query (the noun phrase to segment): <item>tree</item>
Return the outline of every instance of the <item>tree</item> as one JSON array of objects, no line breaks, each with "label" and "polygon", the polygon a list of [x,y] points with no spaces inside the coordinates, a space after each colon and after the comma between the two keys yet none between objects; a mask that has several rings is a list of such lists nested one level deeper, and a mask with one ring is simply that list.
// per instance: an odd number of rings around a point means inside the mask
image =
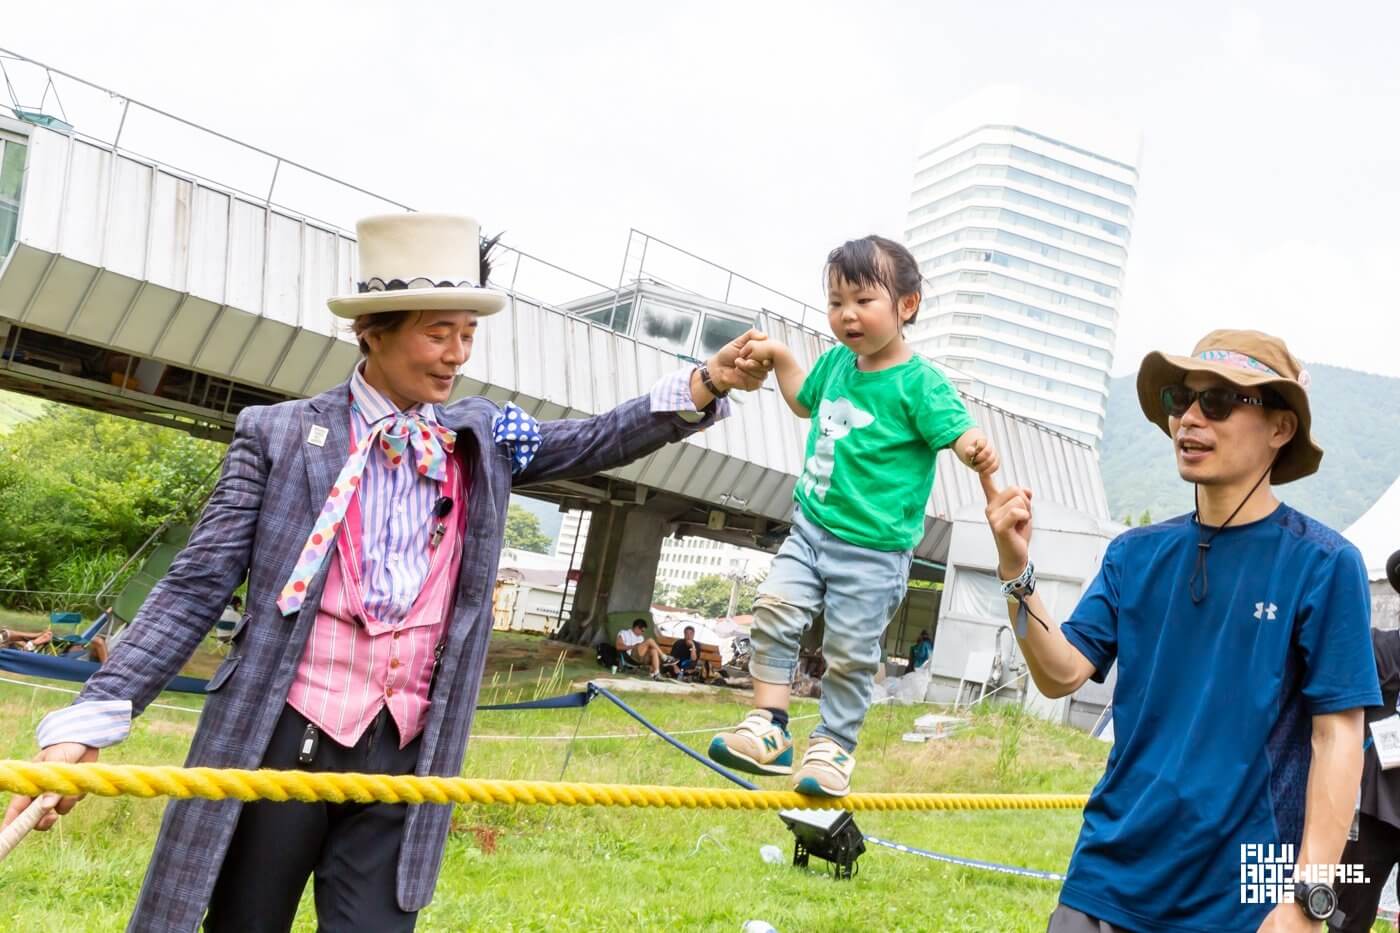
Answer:
[{"label": "tree", "polygon": [[553,543],[551,539],[541,531],[538,517],[522,506],[511,504],[508,509],[504,537],[504,546],[537,553],[548,553]]},{"label": "tree", "polygon": [[[706,618],[722,618],[727,612],[732,586],[732,578],[716,575],[709,575],[700,578],[679,590],[673,598],[679,608],[688,609]],[[741,581],[735,609],[736,614],[746,614],[751,612],[758,585],[756,581],[746,579]]]},{"label": "tree", "polygon": [[[28,608],[50,607],[32,591],[91,593],[164,521],[189,522],[198,514],[225,447],[180,431],[78,408],[49,404],[40,416],[16,426],[0,440],[0,587],[31,592],[3,594],[6,605]],[[60,597],[56,603],[78,609],[83,599]]]},{"label": "tree", "polygon": [[1145,510],[1140,517],[1138,523],[1139,526],[1147,526],[1152,524],[1152,518],[1150,510]]},{"label": "tree", "polygon": [[655,582],[652,598],[652,603],[657,604],[666,605],[668,600],[671,599],[671,587],[658,578]]}]

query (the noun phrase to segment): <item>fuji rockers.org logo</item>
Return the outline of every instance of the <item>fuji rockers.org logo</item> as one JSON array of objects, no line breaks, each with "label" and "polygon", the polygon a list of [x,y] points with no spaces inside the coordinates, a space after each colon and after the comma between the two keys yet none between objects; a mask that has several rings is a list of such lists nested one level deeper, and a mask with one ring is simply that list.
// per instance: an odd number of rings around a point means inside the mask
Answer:
[{"label": "fuji rockers.org logo", "polygon": [[1280,904],[1293,902],[1295,882],[1327,883],[1335,887],[1340,884],[1361,884],[1370,883],[1362,864],[1316,865],[1303,866],[1301,877],[1297,871],[1295,846],[1291,844],[1240,844],[1240,903],[1245,904]]}]

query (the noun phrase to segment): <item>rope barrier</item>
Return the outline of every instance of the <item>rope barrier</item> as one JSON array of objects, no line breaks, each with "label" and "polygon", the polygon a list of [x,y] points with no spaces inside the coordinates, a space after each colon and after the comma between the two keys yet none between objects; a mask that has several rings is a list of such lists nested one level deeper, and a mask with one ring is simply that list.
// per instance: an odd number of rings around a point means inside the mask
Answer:
[{"label": "rope barrier", "polygon": [[[62,693],[70,695],[78,695],[80,691],[44,684],[14,679],[0,676],[0,683],[4,683],[36,689]],[[147,708],[167,710],[189,713],[197,715],[201,713],[201,709],[152,702]]]},{"label": "rope barrier", "polygon": [[0,593],[7,593],[35,595],[71,596],[94,597],[103,595],[102,593],[75,591],[61,591],[41,590],[21,588],[0,588]]},{"label": "rope barrier", "polygon": [[762,810],[820,807],[857,811],[1025,810],[1082,809],[1087,799],[1085,795],[1059,794],[1015,795],[941,793],[855,793],[842,798],[813,797],[789,791],[476,779],[421,776],[395,776],[349,773],[227,769],[15,761],[0,761],[0,789],[32,797],[42,794],[154,797],[288,801],[492,804]]},{"label": "rope barrier", "polygon": [[948,864],[1022,877],[1061,882],[1065,881],[1065,876],[1057,873],[995,863],[947,855],[882,839],[865,834],[864,840],[869,843]]},{"label": "rope barrier", "polygon": [[[653,737],[654,733],[646,732],[620,732],[616,733],[572,735],[566,734],[550,735],[485,734],[473,732],[469,737],[472,742],[487,740],[512,741],[568,741],[615,740],[645,738]],[[0,682],[76,696],[80,691],[39,683],[14,679],[0,676]],[[708,727],[668,731],[668,735],[715,734],[733,725],[731,721]],[[195,708],[157,703],[150,703],[147,708],[176,711],[198,715],[203,711],[199,708]],[[789,718],[791,722],[816,719],[820,714],[808,714]],[[486,708],[478,707],[479,711]]]}]

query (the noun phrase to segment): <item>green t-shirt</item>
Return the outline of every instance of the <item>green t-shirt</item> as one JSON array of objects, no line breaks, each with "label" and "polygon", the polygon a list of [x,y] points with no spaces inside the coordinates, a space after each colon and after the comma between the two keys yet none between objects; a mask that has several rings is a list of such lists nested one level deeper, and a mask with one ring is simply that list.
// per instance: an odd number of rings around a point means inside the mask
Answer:
[{"label": "green t-shirt", "polygon": [[856,545],[882,551],[913,549],[923,536],[925,511],[934,478],[936,454],[975,425],[953,386],[934,365],[917,355],[905,363],[875,373],[858,371],[856,353],[840,344],[818,358],[798,394],[797,401],[811,411],[811,425],[802,472],[794,495],[804,514],[837,537]]}]

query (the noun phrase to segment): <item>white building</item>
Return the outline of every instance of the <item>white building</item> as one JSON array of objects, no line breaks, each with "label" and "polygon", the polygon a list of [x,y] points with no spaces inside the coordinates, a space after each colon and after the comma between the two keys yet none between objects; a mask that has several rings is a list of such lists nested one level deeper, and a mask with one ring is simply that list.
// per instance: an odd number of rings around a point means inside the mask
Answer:
[{"label": "white building", "polygon": [[563,517],[556,540],[555,555],[567,559],[572,558],[571,569],[581,566],[591,513],[577,510],[569,510]]},{"label": "white building", "polygon": [[736,574],[746,579],[761,579],[766,576],[774,556],[766,552],[693,536],[678,539],[670,536],[663,540],[656,579],[670,589],[677,590],[705,576],[731,577]]},{"label": "white building", "polygon": [[[774,555],[758,550],[741,547],[696,536],[681,538],[668,536],[663,540],[656,575],[657,582],[669,589],[677,590],[705,576],[730,576],[736,573],[748,579],[762,579],[767,573]],[[589,525],[589,513],[570,510],[563,518],[554,554],[567,559],[577,546],[573,567],[580,567]]]},{"label": "white building", "polygon": [[1014,88],[993,87],[949,109],[930,122],[916,160],[905,238],[925,277],[923,310],[908,334],[915,350],[970,377],[956,380],[967,392],[1097,447],[1101,437],[1136,194],[1141,136]]}]

